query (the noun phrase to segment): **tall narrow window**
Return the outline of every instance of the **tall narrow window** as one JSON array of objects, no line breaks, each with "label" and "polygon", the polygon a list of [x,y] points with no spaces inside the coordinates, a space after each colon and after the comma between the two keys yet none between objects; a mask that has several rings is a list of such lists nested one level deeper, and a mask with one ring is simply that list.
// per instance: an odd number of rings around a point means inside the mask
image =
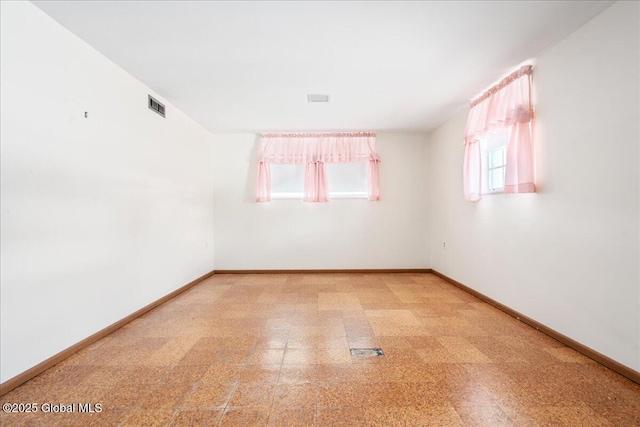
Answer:
[{"label": "tall narrow window", "polygon": [[489,191],[495,192],[504,190],[504,184],[506,165],[506,146],[493,149],[489,153],[489,162],[488,166],[489,180]]},{"label": "tall narrow window", "polygon": [[482,194],[491,193],[504,192],[505,183],[506,163],[507,133],[504,129],[500,131],[493,132],[480,139],[481,154],[482,184]]},{"label": "tall narrow window", "polygon": [[[531,82],[532,66],[526,65],[510,75],[471,103],[464,139],[465,150],[463,171],[464,197],[466,201],[479,201],[483,193],[503,190],[506,193],[532,193],[536,191],[535,183],[533,143],[532,139],[533,115],[531,96]],[[494,133],[504,141],[504,145],[497,145],[492,142]]]}]

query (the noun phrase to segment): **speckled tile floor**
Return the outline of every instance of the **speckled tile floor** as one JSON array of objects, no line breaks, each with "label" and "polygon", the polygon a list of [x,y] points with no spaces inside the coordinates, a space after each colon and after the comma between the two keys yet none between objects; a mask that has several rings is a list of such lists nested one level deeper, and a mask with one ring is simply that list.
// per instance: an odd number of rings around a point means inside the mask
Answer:
[{"label": "speckled tile floor", "polygon": [[[640,390],[639,386],[430,274],[276,274],[272,275],[215,275],[3,396],[1,402],[38,403],[39,413],[1,413],[2,426],[150,426],[154,425],[293,426],[640,426]],[[386,355],[367,359],[351,356],[349,348],[381,347]],[[42,413],[43,404],[73,405],[74,413]],[[100,403],[102,412],[80,413],[78,403]]]}]

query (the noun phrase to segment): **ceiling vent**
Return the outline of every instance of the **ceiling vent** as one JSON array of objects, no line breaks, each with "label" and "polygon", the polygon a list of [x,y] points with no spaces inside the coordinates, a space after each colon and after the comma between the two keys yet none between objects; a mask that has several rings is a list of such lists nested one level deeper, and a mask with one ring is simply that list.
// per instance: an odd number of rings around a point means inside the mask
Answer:
[{"label": "ceiling vent", "polygon": [[309,103],[321,102],[328,103],[330,99],[329,95],[321,94],[307,94],[308,102],[311,102]]},{"label": "ceiling vent", "polygon": [[161,103],[154,98],[150,95],[148,95],[148,108],[155,112],[163,117],[165,117],[165,105]]}]

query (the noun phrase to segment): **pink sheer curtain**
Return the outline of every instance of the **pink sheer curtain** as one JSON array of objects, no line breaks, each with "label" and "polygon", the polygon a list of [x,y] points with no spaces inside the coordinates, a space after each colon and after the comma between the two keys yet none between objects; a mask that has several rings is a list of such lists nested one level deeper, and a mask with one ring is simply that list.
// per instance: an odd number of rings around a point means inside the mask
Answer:
[{"label": "pink sheer curtain", "polygon": [[369,200],[380,200],[380,190],[378,165],[380,158],[375,147],[376,133],[358,132],[356,133],[302,133],[262,134],[260,140],[258,182],[256,201],[261,202],[270,201],[270,164],[305,164],[304,202],[325,202],[329,200],[325,163],[369,162]]},{"label": "pink sheer curtain", "polygon": [[507,151],[505,181],[505,193],[534,193],[536,190],[534,179],[534,154],[532,140],[532,122],[518,122],[509,129],[509,142],[507,146]]},{"label": "pink sheer curtain", "polygon": [[369,160],[368,177],[368,199],[371,201],[380,201],[380,192],[379,171],[378,167],[380,160],[379,159],[375,160]]},{"label": "pink sheer curtain", "polygon": [[259,161],[257,195],[255,199],[259,202],[267,202],[271,200],[270,190],[271,184],[270,168],[269,164],[261,161],[260,163]]},{"label": "pink sheer curtain", "polygon": [[481,190],[482,186],[481,179],[482,175],[481,166],[481,157],[480,142],[474,141],[465,145],[464,168],[463,172],[464,178],[464,199],[467,201],[478,201],[481,197]]},{"label": "pink sheer curtain", "polygon": [[507,77],[476,100],[472,101],[464,136],[465,152],[463,171],[464,187],[464,199],[470,201],[478,201],[481,197],[481,180],[482,172],[479,140],[487,133],[499,129],[507,129],[508,135],[505,181],[505,193],[535,193],[534,158],[532,138],[533,122],[533,111],[531,99],[531,83],[532,65],[526,65]]},{"label": "pink sheer curtain", "polygon": [[303,200],[306,202],[325,202],[329,201],[328,193],[328,189],[325,170],[325,162],[311,162],[306,164],[305,175],[304,196]]}]

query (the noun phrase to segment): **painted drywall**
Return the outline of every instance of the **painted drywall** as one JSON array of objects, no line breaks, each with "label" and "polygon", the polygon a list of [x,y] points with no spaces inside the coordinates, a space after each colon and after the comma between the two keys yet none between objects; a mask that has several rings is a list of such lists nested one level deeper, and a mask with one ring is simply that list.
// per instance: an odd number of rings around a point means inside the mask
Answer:
[{"label": "painted drywall", "polygon": [[305,203],[300,200],[276,200],[266,203],[255,203],[255,192],[257,177],[257,151],[258,135],[247,133],[238,134],[214,134],[215,253],[216,269],[343,269],[424,268],[429,266],[426,237],[428,224],[425,153],[427,136],[423,134],[382,133],[378,135],[377,146],[382,159],[380,167],[382,201],[376,202],[360,199],[342,199],[324,203]]},{"label": "painted drywall", "polygon": [[167,103],[165,120],[146,107],[149,89],[28,2],[1,2],[1,269],[1,382],[9,379],[213,269],[212,135]]},{"label": "painted drywall", "polygon": [[478,203],[464,202],[462,195],[463,136],[467,112],[462,112],[430,134],[429,161],[431,226],[430,231],[432,264],[433,268],[635,370],[640,370],[639,243],[639,91],[640,87],[639,2],[618,2],[570,36],[537,58],[533,78],[535,107],[537,116],[535,133],[538,193],[526,195],[488,195]]}]

